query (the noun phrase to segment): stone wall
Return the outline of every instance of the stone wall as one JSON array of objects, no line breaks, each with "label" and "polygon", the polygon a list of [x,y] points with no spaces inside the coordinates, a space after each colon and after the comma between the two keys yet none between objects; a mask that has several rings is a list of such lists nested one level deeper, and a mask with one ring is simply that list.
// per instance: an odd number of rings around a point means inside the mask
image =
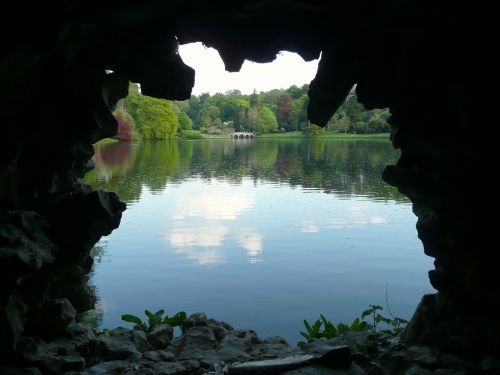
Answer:
[{"label": "stone wall", "polygon": [[25,3],[13,4],[3,26],[0,68],[2,146],[0,150],[0,350],[2,361],[17,362],[16,355],[27,336],[49,337],[60,335],[78,312],[92,307],[92,294],[85,281],[93,262],[89,253],[95,241],[118,226],[124,206],[114,193],[94,192],[77,182],[92,166],[93,142],[116,134],[116,122],[109,110],[125,95],[129,80],[140,83],[143,94],[169,99],[188,99],[194,80],[194,71],[185,65],[177,54],[177,43],[201,41],[218,49],[228,71],[238,71],[245,59],[261,62],[272,61],[279,50],[296,51],[307,61],[322,55],[318,72],[310,87],[309,119],[323,126],[355,83],[359,100],[368,108],[390,107],[393,143],[402,153],[397,165],[386,168],[383,178],[411,198],[418,219],[417,228],[427,255],[436,258],[435,269],[429,272],[430,282],[439,292],[423,299],[404,337],[408,343],[423,343],[479,360],[495,357],[500,351],[500,323],[495,314],[500,298],[500,287],[496,272],[493,222],[485,214],[495,212],[494,195],[486,193],[495,170],[491,132],[495,125],[498,77],[498,32],[493,10],[475,4],[447,6],[419,1],[395,2],[277,1],[270,2],[186,1],[158,2],[150,1],[99,4],[73,0],[61,6],[45,3],[24,8]]}]

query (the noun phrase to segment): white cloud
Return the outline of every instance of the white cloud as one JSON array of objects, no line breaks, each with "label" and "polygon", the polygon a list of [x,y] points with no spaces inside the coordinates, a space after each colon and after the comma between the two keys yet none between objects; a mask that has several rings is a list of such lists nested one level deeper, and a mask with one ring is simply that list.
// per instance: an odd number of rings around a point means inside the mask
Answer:
[{"label": "white cloud", "polygon": [[256,257],[261,254],[263,250],[262,240],[263,236],[258,233],[254,232],[248,232],[244,233],[239,233],[236,238],[239,244],[246,250],[248,255],[252,257]]},{"label": "white cloud", "polygon": [[314,221],[309,220],[305,220],[301,222],[300,225],[302,227],[301,232],[308,233],[316,233],[320,231],[319,227],[316,225]]},{"label": "white cloud", "polygon": [[373,224],[386,224],[388,222],[386,218],[381,216],[374,216],[370,218],[370,222]]},{"label": "white cloud", "polygon": [[211,189],[208,191],[192,196],[183,196],[178,201],[173,215],[174,219],[181,220],[187,217],[198,217],[210,220],[233,220],[245,211],[253,207],[255,203],[255,196],[241,192],[235,191],[221,185],[218,185],[217,190]]},{"label": "white cloud", "polygon": [[287,52],[281,52],[272,63],[261,64],[245,61],[239,73],[229,73],[224,70],[224,65],[217,51],[212,48],[206,48],[200,43],[192,43],[179,46],[179,53],[185,63],[195,69],[196,73],[193,94],[198,95],[206,91],[212,94],[237,89],[246,94],[251,94],[255,88],[257,92],[280,88],[287,88],[294,84],[300,87],[313,79],[317,71],[318,61],[305,62],[298,54]]},{"label": "white cloud", "polygon": [[169,236],[169,241],[172,247],[176,248],[187,247],[217,247],[221,245],[228,228],[220,226],[206,226],[208,227],[186,228],[180,228],[174,227]]}]

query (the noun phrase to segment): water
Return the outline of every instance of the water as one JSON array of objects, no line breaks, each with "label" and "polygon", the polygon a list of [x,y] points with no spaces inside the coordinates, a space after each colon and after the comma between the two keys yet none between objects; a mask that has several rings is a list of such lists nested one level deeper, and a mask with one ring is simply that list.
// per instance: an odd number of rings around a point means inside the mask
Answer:
[{"label": "water", "polygon": [[190,313],[202,311],[217,319],[227,321],[236,327],[255,329],[260,336],[281,335],[294,344],[299,338],[303,319],[316,319],[321,312],[334,322],[350,322],[370,304],[386,305],[386,291],[393,314],[405,318],[410,317],[422,295],[432,291],[426,272],[432,268],[432,259],[425,256],[415,229],[416,220],[408,200],[381,180],[382,168],[397,161],[398,152],[392,149],[388,141],[379,139],[351,140],[221,140],[150,142],[135,145],[118,143],[97,147],[95,156],[97,168],[86,176],[85,181],[94,187],[117,192],[128,205],[119,228],[98,243],[95,269],[91,279],[99,296],[95,315],[101,327],[129,326],[119,318],[126,312],[142,316],[145,308],[156,311],[162,308],[172,314],[180,310]]}]

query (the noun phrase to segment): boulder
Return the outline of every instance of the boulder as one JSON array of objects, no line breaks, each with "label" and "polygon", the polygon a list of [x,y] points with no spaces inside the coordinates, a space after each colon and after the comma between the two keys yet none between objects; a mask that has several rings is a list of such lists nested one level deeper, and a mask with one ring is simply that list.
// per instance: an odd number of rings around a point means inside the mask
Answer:
[{"label": "boulder", "polygon": [[173,337],[174,330],[172,326],[162,324],[157,326],[149,333],[147,337],[149,344],[154,348],[158,350],[165,349],[169,344]]},{"label": "boulder", "polygon": [[214,351],[217,347],[217,343],[213,331],[207,327],[201,326],[196,326],[191,328],[180,337],[172,341],[172,350],[178,359],[198,359],[206,357],[209,353]]}]

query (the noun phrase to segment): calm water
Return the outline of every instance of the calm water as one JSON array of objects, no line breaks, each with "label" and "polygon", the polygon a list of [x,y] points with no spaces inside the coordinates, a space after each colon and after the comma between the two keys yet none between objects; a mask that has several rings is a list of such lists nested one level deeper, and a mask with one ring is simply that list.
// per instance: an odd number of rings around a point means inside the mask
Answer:
[{"label": "calm water", "polygon": [[84,180],[95,188],[116,191],[128,205],[119,228],[99,242],[92,282],[96,287],[99,299],[96,311],[101,327],[128,325],[119,319],[126,312],[142,316],[144,307],[154,311],[164,307],[168,314],[183,310],[189,313],[200,311],[238,327],[255,329],[260,336],[281,335],[293,344],[298,340],[303,318],[311,320],[323,312],[334,322],[351,321],[370,304],[385,305],[386,286],[391,308],[396,315],[409,319],[423,293],[432,291],[426,272],[432,268],[432,259],[425,256],[415,229],[416,220],[408,200],[383,182],[380,176],[384,166],[396,162],[398,154],[386,140],[215,140],[144,143],[135,145],[118,143],[97,147],[95,158],[97,166]]}]

